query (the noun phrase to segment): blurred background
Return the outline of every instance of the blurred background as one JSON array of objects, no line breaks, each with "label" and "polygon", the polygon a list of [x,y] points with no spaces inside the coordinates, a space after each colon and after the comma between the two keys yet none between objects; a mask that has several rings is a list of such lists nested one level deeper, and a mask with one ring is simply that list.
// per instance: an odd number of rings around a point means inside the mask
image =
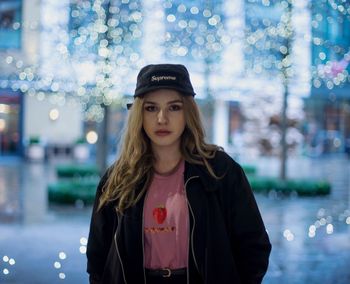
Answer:
[{"label": "blurred background", "polygon": [[127,114],[126,104],[132,102],[137,73],[146,64],[167,62],[184,64],[189,69],[209,142],[220,145],[244,167],[254,192],[273,245],[270,266],[263,283],[350,283],[350,154],[350,0],[193,0],[189,1],[173,0],[0,0],[0,283],[87,283],[85,251],[94,192],[100,175],[118,156],[119,144]]}]

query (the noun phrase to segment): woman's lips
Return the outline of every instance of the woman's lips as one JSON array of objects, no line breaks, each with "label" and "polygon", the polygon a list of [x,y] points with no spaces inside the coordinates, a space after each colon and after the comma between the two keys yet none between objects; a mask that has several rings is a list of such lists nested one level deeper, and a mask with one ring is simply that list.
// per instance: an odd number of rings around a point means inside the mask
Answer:
[{"label": "woman's lips", "polygon": [[166,136],[170,134],[172,132],[165,130],[159,130],[154,133],[158,136]]}]

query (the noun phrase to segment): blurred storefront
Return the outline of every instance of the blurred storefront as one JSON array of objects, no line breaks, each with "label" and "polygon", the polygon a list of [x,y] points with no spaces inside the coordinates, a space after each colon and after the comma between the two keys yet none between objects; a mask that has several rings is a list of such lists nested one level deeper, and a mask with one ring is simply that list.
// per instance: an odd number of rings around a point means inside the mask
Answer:
[{"label": "blurred storefront", "polygon": [[[23,128],[23,108],[22,91],[14,91],[10,88],[0,88],[0,156],[19,155],[22,153],[22,142]],[[22,0],[8,0],[6,1],[0,1],[0,59],[2,59],[1,52],[10,49],[15,51],[21,49],[21,38],[22,30],[20,25],[22,17]],[[4,64],[0,64],[0,81],[5,71]]]},{"label": "blurred storefront", "polygon": [[306,118],[303,127],[303,131],[305,136],[306,148],[306,153],[312,155],[319,155],[333,153],[346,153],[350,154],[350,87],[344,87],[343,92],[347,90],[347,94],[340,92],[333,93],[328,90],[323,90],[323,94],[319,89],[315,90],[311,96],[305,100],[305,110]]},{"label": "blurred storefront", "polygon": [[305,137],[305,154],[318,155],[333,153],[350,153],[350,85],[349,81],[350,43],[350,20],[349,15],[341,11],[343,6],[334,5],[326,1],[312,1],[311,12],[312,10],[312,31],[313,37],[312,46],[312,63],[314,67],[314,78],[312,82],[311,95],[305,99],[305,118],[303,130]]},{"label": "blurred storefront", "polygon": [[23,114],[22,109],[22,94],[18,92],[14,92],[10,90],[1,90],[0,93],[0,156],[15,155],[20,155],[22,151],[22,131],[23,127],[22,122],[22,118]]},{"label": "blurred storefront", "polygon": [[[72,152],[76,140],[82,137],[82,116],[78,106],[73,103],[69,98],[63,98],[57,88],[57,82],[40,82],[40,72],[47,72],[48,77],[54,78],[55,74],[50,74],[48,70],[38,68],[41,64],[45,66],[45,55],[48,51],[48,42],[43,31],[47,28],[51,29],[58,25],[59,18],[48,17],[46,13],[48,1],[39,2],[34,0],[5,0],[0,2],[0,131],[0,156],[22,156],[40,160],[57,155],[66,155]],[[58,64],[53,67],[59,71]]]}]

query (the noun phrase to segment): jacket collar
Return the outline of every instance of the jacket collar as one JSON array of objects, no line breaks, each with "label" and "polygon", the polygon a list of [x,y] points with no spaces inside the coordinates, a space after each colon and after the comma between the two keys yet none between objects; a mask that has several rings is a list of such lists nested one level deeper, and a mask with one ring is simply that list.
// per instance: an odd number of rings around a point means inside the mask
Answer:
[{"label": "jacket collar", "polygon": [[191,178],[192,177],[198,176],[201,182],[204,189],[204,190],[209,192],[216,191],[218,187],[218,180],[212,176],[210,174],[206,168],[206,166],[193,164],[186,161],[185,162],[185,182]]}]

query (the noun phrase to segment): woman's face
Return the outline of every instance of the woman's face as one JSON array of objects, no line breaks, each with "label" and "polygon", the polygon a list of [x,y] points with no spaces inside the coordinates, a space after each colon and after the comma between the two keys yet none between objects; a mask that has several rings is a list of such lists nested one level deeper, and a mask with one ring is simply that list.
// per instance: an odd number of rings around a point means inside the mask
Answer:
[{"label": "woman's face", "polygon": [[185,116],[183,106],[182,95],[175,90],[165,89],[162,89],[147,93],[144,97],[143,112],[143,127],[148,137],[150,138],[153,149],[168,148],[174,147],[180,149],[181,136],[185,128],[186,123],[185,120]]}]

